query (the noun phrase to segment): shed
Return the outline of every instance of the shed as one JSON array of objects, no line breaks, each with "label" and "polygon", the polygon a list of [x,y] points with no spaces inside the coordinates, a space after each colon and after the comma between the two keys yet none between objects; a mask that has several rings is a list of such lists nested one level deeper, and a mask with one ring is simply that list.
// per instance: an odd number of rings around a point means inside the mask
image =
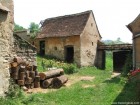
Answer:
[{"label": "shed", "polygon": [[61,60],[65,60],[65,61],[70,63],[74,62],[80,66],[93,66],[95,61],[96,56],[97,42],[101,40],[101,36],[98,29],[93,12],[91,10],[83,12],[69,15],[68,15],[51,18],[49,18],[45,20],[42,22],[41,31],[37,36],[35,42],[35,44],[37,48],[38,53],[42,55],[46,55],[53,56]]}]

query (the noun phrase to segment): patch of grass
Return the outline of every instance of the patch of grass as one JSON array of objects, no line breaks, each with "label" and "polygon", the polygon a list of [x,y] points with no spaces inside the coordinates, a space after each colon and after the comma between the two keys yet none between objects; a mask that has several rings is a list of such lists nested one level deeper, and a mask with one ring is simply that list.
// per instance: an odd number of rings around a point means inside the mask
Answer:
[{"label": "patch of grass", "polygon": [[[17,97],[13,99],[13,98],[6,97],[5,99],[0,99],[0,105],[110,105],[114,102],[130,102],[135,101],[135,102],[139,101],[138,94],[136,93],[140,93],[136,90],[137,84],[133,83],[134,84],[128,83],[127,84],[127,79],[124,77],[119,76],[121,77],[110,78],[112,73],[111,64],[112,63],[108,63],[109,67],[106,68],[106,70],[100,70],[95,67],[84,67],[79,69],[78,72],[75,73],[71,75],[66,75],[70,78],[72,76],[79,78],[81,76],[88,76],[95,77],[93,80],[89,81],[79,81],[69,87],[65,87],[65,86],[61,88],[56,91],[51,92],[47,93],[38,93],[29,95],[21,96]],[[92,87],[88,87],[84,88],[83,85],[89,85]],[[107,59],[111,62],[111,59]]]}]

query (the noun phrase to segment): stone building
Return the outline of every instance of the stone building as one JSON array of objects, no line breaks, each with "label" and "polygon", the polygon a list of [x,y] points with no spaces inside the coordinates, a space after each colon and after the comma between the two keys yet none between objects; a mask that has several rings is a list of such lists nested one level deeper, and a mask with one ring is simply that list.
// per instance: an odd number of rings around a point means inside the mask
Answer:
[{"label": "stone building", "polygon": [[101,37],[96,23],[95,18],[92,11],[88,11],[80,13],[70,15],[62,16],[51,18],[45,20],[42,23],[41,31],[36,38],[35,43],[38,53],[47,55],[53,56],[61,60],[64,60],[71,63],[71,62],[75,62],[76,63],[80,66],[89,66],[94,65],[94,63],[96,56],[97,42],[100,41]]},{"label": "stone building", "polygon": [[129,25],[128,23],[127,28],[131,31],[133,35],[132,34],[133,44],[133,68],[136,69],[140,68],[140,14],[139,14],[134,21],[132,21]]},{"label": "stone building", "polygon": [[18,31],[14,31],[14,34],[18,35],[18,36],[27,41],[30,42],[30,37],[31,39],[30,35],[30,31],[26,29]]},{"label": "stone building", "polygon": [[13,29],[14,25],[13,12],[13,1],[11,0],[0,0],[0,96],[4,96],[4,93],[6,93],[8,89],[9,83],[9,60],[13,54],[12,55],[13,41]]}]

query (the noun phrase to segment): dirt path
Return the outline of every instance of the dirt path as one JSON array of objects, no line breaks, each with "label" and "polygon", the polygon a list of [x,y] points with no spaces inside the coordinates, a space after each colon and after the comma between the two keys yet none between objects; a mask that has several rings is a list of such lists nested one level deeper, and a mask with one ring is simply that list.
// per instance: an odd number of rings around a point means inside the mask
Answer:
[{"label": "dirt path", "polygon": [[117,77],[121,75],[121,73],[117,72],[113,72],[111,76],[111,78]]},{"label": "dirt path", "polygon": [[[93,76],[79,76],[71,75],[67,77],[69,78],[67,79],[69,79],[65,85],[63,86],[69,87],[74,84],[80,81],[91,81],[96,78]],[[34,89],[29,89],[26,93],[30,94],[33,93],[46,93],[56,91],[60,89],[48,89],[36,88],[32,88]],[[88,85],[84,85],[81,87],[85,88],[90,87],[90,85],[86,86]]]}]

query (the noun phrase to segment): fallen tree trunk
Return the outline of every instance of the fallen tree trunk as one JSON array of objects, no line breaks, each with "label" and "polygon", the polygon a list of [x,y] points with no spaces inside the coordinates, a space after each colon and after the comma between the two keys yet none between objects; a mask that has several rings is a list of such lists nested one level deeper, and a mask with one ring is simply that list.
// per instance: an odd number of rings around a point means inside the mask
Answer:
[{"label": "fallen tree trunk", "polygon": [[48,88],[52,83],[52,79],[54,78],[52,78],[44,80],[41,84],[42,88]]},{"label": "fallen tree trunk", "polygon": [[46,72],[39,73],[40,79],[41,80],[43,80],[51,78],[58,76],[65,74],[64,73],[63,69],[59,69],[55,70],[51,70]]},{"label": "fallen tree trunk", "polygon": [[65,76],[64,75],[57,77],[53,78],[52,83],[52,87],[55,88],[59,88],[68,81],[68,78]]}]

